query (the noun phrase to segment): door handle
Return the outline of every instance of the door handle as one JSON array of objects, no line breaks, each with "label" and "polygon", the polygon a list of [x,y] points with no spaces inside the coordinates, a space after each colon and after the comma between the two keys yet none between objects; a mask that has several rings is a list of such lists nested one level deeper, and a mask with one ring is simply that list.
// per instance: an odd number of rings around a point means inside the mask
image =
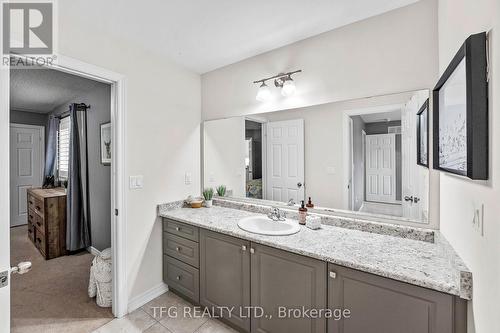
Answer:
[{"label": "door handle", "polygon": [[421,199],[415,196],[413,199],[414,204],[415,203],[418,203]]},{"label": "door handle", "polygon": [[414,199],[413,196],[406,196],[405,195],[404,200],[408,202],[413,202]]},{"label": "door handle", "polygon": [[300,182],[298,182],[297,185],[298,188],[300,188],[304,185]]}]

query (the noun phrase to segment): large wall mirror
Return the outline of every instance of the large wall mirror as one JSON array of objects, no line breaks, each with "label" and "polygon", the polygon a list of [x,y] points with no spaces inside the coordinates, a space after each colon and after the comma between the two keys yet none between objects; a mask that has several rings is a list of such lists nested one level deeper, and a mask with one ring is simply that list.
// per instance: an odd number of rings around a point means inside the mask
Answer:
[{"label": "large wall mirror", "polygon": [[228,195],[245,200],[268,200],[287,205],[297,205],[311,197],[314,208],[340,213],[384,217],[392,219],[423,223],[428,223],[429,169],[417,163],[417,114],[429,97],[428,90],[422,90],[332,103],[315,106],[208,121],[204,122],[204,161],[203,180],[205,188],[226,185]]}]

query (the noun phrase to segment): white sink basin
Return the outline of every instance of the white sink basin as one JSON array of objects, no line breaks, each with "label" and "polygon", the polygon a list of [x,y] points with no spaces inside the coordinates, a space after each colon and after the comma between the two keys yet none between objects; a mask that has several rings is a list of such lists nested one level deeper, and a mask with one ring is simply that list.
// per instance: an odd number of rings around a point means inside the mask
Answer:
[{"label": "white sink basin", "polygon": [[251,216],[239,220],[238,227],[246,231],[253,233],[265,235],[289,235],[294,234],[300,231],[300,227],[297,221],[287,219],[284,221],[274,221],[264,216]]}]

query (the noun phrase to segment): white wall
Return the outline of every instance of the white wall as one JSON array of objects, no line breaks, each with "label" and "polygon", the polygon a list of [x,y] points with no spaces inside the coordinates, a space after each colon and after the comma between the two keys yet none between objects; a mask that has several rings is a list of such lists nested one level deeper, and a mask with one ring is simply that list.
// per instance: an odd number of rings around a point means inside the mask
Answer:
[{"label": "white wall", "polygon": [[[473,272],[473,299],[469,307],[469,332],[487,333],[500,331],[500,317],[498,313],[500,296],[500,155],[500,82],[500,5],[498,0],[439,0],[439,66],[442,73],[464,40],[471,34],[491,29],[491,77],[489,85],[490,155],[490,181],[473,181],[444,174],[441,175],[441,230]],[[472,219],[474,208],[484,203],[484,237],[472,228]]]},{"label": "white wall", "polygon": [[204,122],[204,186],[214,188],[221,185],[226,185],[227,191],[232,191],[232,195],[238,197],[246,197],[245,151],[245,119],[242,117],[231,118],[213,121]]},{"label": "white wall", "polygon": [[[193,73],[152,52],[104,33],[107,22],[92,20],[93,13],[101,10],[100,1],[94,0],[74,0],[70,1],[59,1],[59,28],[59,48],[60,53],[122,74],[127,77],[127,105],[126,152],[127,156],[126,167],[128,175],[144,175],[144,189],[129,191],[127,204],[128,216],[126,229],[128,234],[126,247],[129,300],[134,297],[162,283],[162,235],[160,219],[156,217],[156,204],[169,201],[178,200],[190,194],[199,194],[200,184],[200,110],[201,106],[200,77]],[[185,171],[191,173],[193,180],[190,185],[185,185],[184,180]],[[146,19],[139,15],[136,19]]]},{"label": "white wall", "polygon": [[[322,34],[242,61],[202,75],[202,112],[204,120],[307,106],[336,101],[433,87],[438,72],[437,51],[437,7],[436,0],[423,0],[417,3]],[[286,71],[302,68],[303,72],[295,75],[298,92],[294,98],[285,99],[280,97],[274,102],[263,104],[255,100],[257,86],[252,81]],[[271,88],[279,96],[278,90]]]}]

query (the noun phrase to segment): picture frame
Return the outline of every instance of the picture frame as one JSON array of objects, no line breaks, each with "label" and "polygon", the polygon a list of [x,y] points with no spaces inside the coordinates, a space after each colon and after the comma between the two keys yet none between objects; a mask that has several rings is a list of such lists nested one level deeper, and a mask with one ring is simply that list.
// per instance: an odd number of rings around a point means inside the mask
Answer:
[{"label": "picture frame", "polygon": [[427,99],[417,113],[417,164],[424,167],[429,168],[429,99]]},{"label": "picture frame", "polygon": [[111,165],[112,155],[112,143],[111,126],[111,122],[110,122],[100,124],[100,156],[101,164],[106,165]]},{"label": "picture frame", "polygon": [[438,170],[467,177],[474,180],[488,180],[488,93],[487,70],[487,42],[486,33],[482,32],[468,37],[448,66],[433,90],[433,167]]}]

